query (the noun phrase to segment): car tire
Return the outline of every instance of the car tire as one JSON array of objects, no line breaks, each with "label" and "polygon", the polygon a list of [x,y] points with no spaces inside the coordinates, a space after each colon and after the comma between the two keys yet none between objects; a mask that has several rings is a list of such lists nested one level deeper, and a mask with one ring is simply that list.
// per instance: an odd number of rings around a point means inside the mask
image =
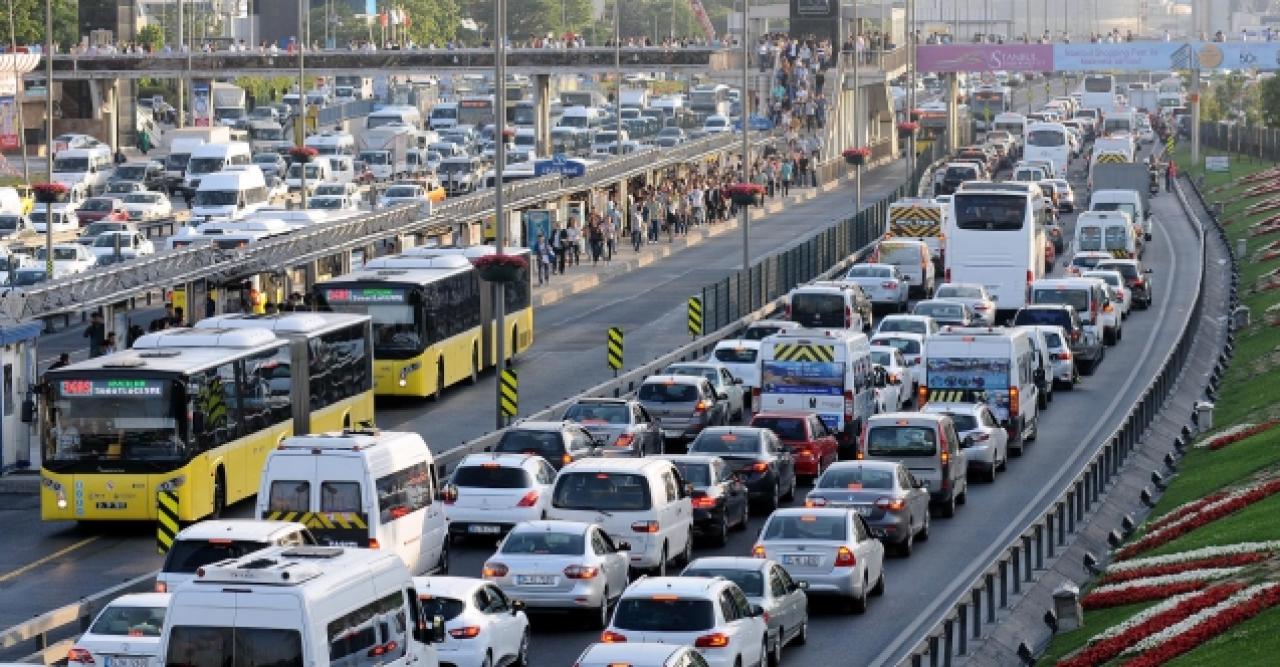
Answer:
[{"label": "car tire", "polygon": [[1048,396],[1048,392],[1044,391],[1038,392],[1037,405],[1038,409],[1042,410],[1047,409],[1048,404],[1049,400]]},{"label": "car tire", "polygon": [[1104,345],[1110,346],[1114,346],[1117,342],[1117,335],[1115,331],[1108,331],[1104,329],[1103,339]]},{"label": "car tire", "polygon": [[927,511],[924,515],[921,527],[916,536],[917,541],[924,542],[928,541],[930,537],[931,521],[931,515]]},{"label": "car tire", "polygon": [[209,518],[215,519],[220,518],[226,506],[226,488],[225,475],[222,468],[218,468],[215,474],[214,486],[212,494],[212,509]]},{"label": "car tire", "polygon": [[750,517],[750,502],[743,503],[740,522],[735,526],[735,530],[745,530],[749,527]]},{"label": "car tire", "polygon": [[440,558],[438,562],[436,575],[440,576],[448,575],[450,566],[450,554],[449,541],[447,539],[442,545]]},{"label": "car tire", "polygon": [[669,551],[668,546],[665,542],[661,550],[659,562],[653,570],[654,576],[666,576],[667,572],[668,558]]},{"label": "car tire", "polygon": [[608,588],[603,591],[601,603],[592,615],[591,622],[591,630],[602,630],[608,627],[610,616],[610,608],[611,608]]},{"label": "car tire", "polygon": [[1121,326],[1116,332],[1115,339],[1118,344],[1123,338],[1123,330]]},{"label": "car tire", "polygon": [[956,499],[954,495],[946,501],[938,505],[938,514],[944,518],[952,518],[955,516],[956,506]]},{"label": "car tire", "polygon": [[885,577],[883,567],[882,568],[876,584],[871,590],[871,596],[879,597],[883,595],[885,591]]},{"label": "car tire", "polygon": [[850,613],[859,615],[866,613],[868,606],[868,583],[864,575],[863,587],[862,585],[861,595],[851,598],[849,602],[848,609]]},{"label": "car tire", "polygon": [[766,662],[769,667],[779,667],[781,664],[783,643],[782,639],[784,630],[780,625],[778,635],[773,644],[772,650],[768,650],[766,645],[766,651],[767,657]]},{"label": "car tire", "polygon": [[481,667],[493,667],[493,663],[492,656],[491,652],[487,652],[485,656],[484,660],[481,665]]},{"label": "car tire", "polygon": [[691,530],[687,535],[685,547],[680,555],[679,553],[677,564],[685,566],[692,562],[693,558],[693,546],[694,538]]},{"label": "car tire", "polygon": [[529,667],[529,662],[530,634],[527,627],[523,634],[514,663],[515,667]]},{"label": "car tire", "polygon": [[[912,555],[914,548],[914,543],[915,535],[909,528],[907,537],[895,546],[895,551],[898,556],[904,558],[908,558]],[[910,527],[910,519],[909,517],[908,527]]]},{"label": "car tire", "polygon": [[1086,362],[1081,366],[1080,371],[1081,375],[1086,376],[1092,376],[1095,370],[1097,365],[1101,360],[1101,355],[1098,359],[1090,362]]},{"label": "car tire", "polygon": [[992,464],[990,468],[983,477],[983,480],[987,483],[993,483],[996,481],[997,475],[998,462],[993,460]]},{"label": "car tire", "polygon": [[727,510],[722,514],[718,524],[718,528],[714,536],[713,542],[716,546],[723,547],[727,545],[729,538],[729,530]]},{"label": "car tire", "polygon": [[780,505],[779,494],[779,489],[776,482],[775,482],[770,492],[763,502],[765,508],[771,512],[777,509]]},{"label": "car tire", "polygon": [[782,501],[791,502],[795,497],[795,493],[797,484],[796,477],[793,473],[786,493],[782,497]]}]

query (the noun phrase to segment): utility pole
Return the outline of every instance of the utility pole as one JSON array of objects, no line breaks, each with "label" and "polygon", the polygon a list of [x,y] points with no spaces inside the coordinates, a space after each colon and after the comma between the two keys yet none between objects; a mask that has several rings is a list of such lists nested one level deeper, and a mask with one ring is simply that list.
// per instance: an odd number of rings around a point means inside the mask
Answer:
[{"label": "utility pole", "polygon": [[615,93],[616,149],[616,153],[619,157],[624,154],[623,143],[621,137],[622,130],[621,105],[622,76],[620,66],[620,0],[614,0],[613,24],[614,32],[613,36],[614,46],[614,72],[616,88]]},{"label": "utility pole", "polygon": [[[53,125],[54,118],[53,111],[53,19],[52,0],[45,0],[45,36],[44,53],[46,80],[46,124],[45,133],[47,181],[53,182],[54,148],[53,143],[54,132]],[[53,226],[52,203],[46,203],[45,208],[45,231],[46,273],[49,280],[54,279],[53,242]]]},{"label": "utility pole", "polygon": [[[750,155],[748,97],[748,76],[750,51],[749,36],[749,0],[743,0],[742,25],[742,86],[740,98],[740,120],[742,128],[742,147],[743,183],[750,183]],[[749,206],[741,206],[742,245],[742,270],[749,270],[750,264]]]},{"label": "utility pole", "polygon": [[[495,254],[504,254],[505,238],[507,227],[506,212],[504,203],[505,185],[503,179],[506,161],[506,151],[505,138],[500,135],[505,128],[505,109],[506,97],[505,80],[506,0],[495,0],[495,116],[498,139],[495,146],[495,189],[494,209],[496,217],[495,224]],[[506,369],[505,338],[505,283],[493,282],[490,286],[493,296],[495,327],[496,372],[498,380],[495,384],[495,400],[497,429],[505,426],[502,408],[502,376]]]},{"label": "utility pole", "polygon": [[[24,183],[31,186],[30,171],[28,161],[28,150],[25,133],[25,126],[21,100],[18,96],[18,87],[21,81],[21,76],[17,70],[17,61],[15,57],[14,62],[15,103],[19,137],[23,160],[23,175]],[[11,52],[17,53],[15,22],[13,0],[9,0],[8,4],[9,14],[8,18],[11,36]],[[51,81],[46,86],[46,92],[51,89]]]},{"label": "utility pole", "polygon": [[[178,79],[176,125],[179,129],[185,126],[185,104],[187,81],[186,71]],[[184,6],[187,0],[177,0],[177,43],[179,53],[184,53],[184,35],[185,27]]]},{"label": "utility pole", "polygon": [[[306,19],[306,9],[308,4],[306,0],[298,0],[298,32],[297,43],[299,112],[294,124],[302,123],[295,132],[295,138],[300,149],[305,146],[305,141],[307,114],[307,103],[305,87],[304,40],[304,34]],[[300,194],[301,208],[305,210],[307,206],[307,186],[306,169],[308,162],[299,161],[300,177]]]}]

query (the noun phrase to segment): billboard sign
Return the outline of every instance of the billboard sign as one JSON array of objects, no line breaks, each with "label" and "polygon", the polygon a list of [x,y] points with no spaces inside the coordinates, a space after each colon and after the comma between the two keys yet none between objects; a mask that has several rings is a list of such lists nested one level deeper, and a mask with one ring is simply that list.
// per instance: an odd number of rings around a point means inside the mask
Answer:
[{"label": "billboard sign", "polygon": [[1150,42],[1054,44],[967,44],[921,45],[917,47],[918,70],[932,72],[1047,71],[1074,72],[1135,72],[1198,69],[1204,70],[1235,69],[1280,70],[1280,42],[1259,42]]},{"label": "billboard sign", "polygon": [[1045,72],[1053,70],[1054,51],[1052,45],[1028,44],[985,45],[981,44],[949,44],[945,45],[922,45],[918,47],[918,70],[930,72],[983,71],[1028,71]]}]

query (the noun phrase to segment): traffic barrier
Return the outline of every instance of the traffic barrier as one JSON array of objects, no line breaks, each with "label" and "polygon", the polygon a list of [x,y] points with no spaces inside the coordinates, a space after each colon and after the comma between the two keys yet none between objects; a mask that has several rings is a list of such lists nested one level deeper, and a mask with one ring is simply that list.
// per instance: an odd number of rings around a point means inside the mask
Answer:
[{"label": "traffic barrier", "polygon": [[624,335],[623,330],[619,327],[609,327],[607,334],[607,363],[609,368],[614,371],[616,378],[617,372],[624,366]]},{"label": "traffic barrier", "polygon": [[690,336],[694,338],[700,336],[703,332],[703,305],[701,297],[695,297],[688,298],[687,305],[687,329]]},{"label": "traffic barrier", "polygon": [[510,369],[504,369],[500,379],[501,390],[500,391],[500,402],[501,412],[504,417],[513,418],[518,415],[518,380],[516,372]]},{"label": "traffic barrier", "polygon": [[158,553],[165,554],[169,551],[180,529],[179,516],[179,503],[177,491],[159,491],[157,495],[157,545]]}]

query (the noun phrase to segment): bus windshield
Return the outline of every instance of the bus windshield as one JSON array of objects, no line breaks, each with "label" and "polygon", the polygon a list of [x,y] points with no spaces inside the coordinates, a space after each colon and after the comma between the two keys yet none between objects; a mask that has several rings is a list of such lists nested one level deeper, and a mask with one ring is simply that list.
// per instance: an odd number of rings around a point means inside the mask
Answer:
[{"label": "bus windshield", "polygon": [[353,286],[327,287],[321,290],[322,301],[330,310],[344,313],[367,314],[372,318],[375,358],[407,358],[422,351],[424,343],[423,332],[425,328],[421,309],[411,303],[410,290],[403,286],[397,287],[385,286],[367,287]]},{"label": "bus windshield", "polygon": [[1047,147],[1058,147],[1066,144],[1066,136],[1065,132],[1054,130],[1036,130],[1028,133],[1027,142],[1028,146]]},{"label": "bus windshield", "polygon": [[961,194],[956,195],[953,200],[956,227],[961,230],[1016,231],[1023,229],[1026,222],[1026,212],[1027,200],[1025,196],[1007,196],[995,194]]},{"label": "bus windshield", "polygon": [[183,459],[185,450],[183,439],[185,427],[172,399],[174,380],[159,378],[110,378],[62,375],[50,380],[49,426],[44,443],[44,457],[47,465],[84,463],[108,463],[122,460],[171,463]]}]

